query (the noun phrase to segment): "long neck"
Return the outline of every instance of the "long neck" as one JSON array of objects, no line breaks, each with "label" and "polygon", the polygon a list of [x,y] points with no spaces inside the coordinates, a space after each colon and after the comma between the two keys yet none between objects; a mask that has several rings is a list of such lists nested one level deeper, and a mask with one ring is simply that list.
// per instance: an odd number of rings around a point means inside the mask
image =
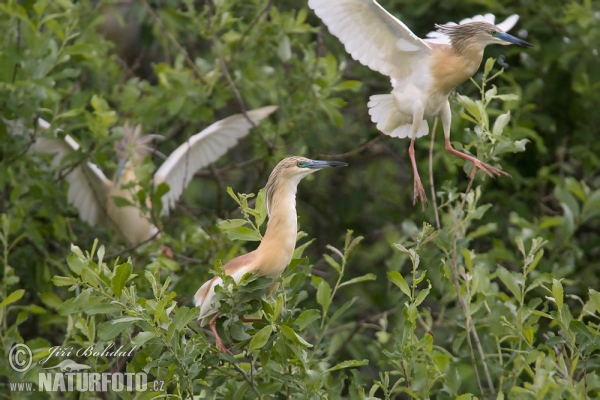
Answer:
[{"label": "long neck", "polygon": [[297,182],[290,180],[278,184],[269,201],[269,209],[270,213],[266,231],[261,243],[256,251],[258,256],[257,262],[261,263],[261,270],[265,276],[278,277],[291,260],[296,245],[297,229],[296,194]]}]

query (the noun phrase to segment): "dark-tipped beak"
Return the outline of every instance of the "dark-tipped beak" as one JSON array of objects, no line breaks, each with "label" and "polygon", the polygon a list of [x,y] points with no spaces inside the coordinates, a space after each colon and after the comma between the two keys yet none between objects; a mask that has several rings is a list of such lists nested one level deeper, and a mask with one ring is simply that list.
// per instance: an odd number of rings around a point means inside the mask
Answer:
[{"label": "dark-tipped beak", "polygon": [[344,162],[335,161],[331,161],[311,160],[306,166],[307,168],[312,169],[319,169],[333,167],[340,167],[347,166],[348,164]]},{"label": "dark-tipped beak", "polygon": [[506,33],[499,33],[495,35],[494,36],[506,42],[526,47],[535,47],[530,43],[528,42],[511,35]]}]

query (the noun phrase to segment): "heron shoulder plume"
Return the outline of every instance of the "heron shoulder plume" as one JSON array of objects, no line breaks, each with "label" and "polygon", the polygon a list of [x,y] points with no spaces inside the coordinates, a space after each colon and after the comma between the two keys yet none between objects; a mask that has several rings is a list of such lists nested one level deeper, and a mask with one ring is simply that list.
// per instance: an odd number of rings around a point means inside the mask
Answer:
[{"label": "heron shoulder plume", "polygon": [[471,22],[459,25],[452,25],[448,24],[442,25],[435,25],[438,31],[448,36],[450,39],[452,47],[457,53],[461,53],[465,50],[477,39],[479,34],[488,34],[492,35],[495,33],[501,32],[494,25],[486,22],[478,21],[480,22]]}]

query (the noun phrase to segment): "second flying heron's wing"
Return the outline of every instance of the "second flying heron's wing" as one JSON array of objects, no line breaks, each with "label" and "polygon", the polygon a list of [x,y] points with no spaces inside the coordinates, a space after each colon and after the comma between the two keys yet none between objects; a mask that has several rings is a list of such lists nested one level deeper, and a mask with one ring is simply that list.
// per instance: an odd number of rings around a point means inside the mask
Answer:
[{"label": "second flying heron's wing", "polygon": [[[66,174],[65,178],[69,185],[68,194],[68,202],[77,208],[81,219],[93,226],[102,222],[105,212],[107,192],[112,187],[112,183],[95,164],[85,161],[80,162],[74,161],[74,164],[65,166],[60,174]],[[43,137],[37,137],[35,141],[30,148],[30,152],[41,154],[54,154],[52,166],[56,169],[62,162],[63,158],[79,149],[78,143],[70,136],[66,135],[64,139]],[[46,129],[51,125],[45,121],[39,119],[39,126]]]},{"label": "second flying heron's wing", "polygon": [[308,6],[324,21],[332,34],[339,38],[353,58],[372,69],[397,80],[402,80],[412,74],[419,65],[418,61],[431,52],[428,44],[412,33],[406,25],[389,13],[374,0],[309,0]]},{"label": "second flying heron's wing", "polygon": [[[163,197],[163,214],[167,214],[174,205],[197,171],[201,168],[215,161],[224,154],[242,138],[248,134],[253,124],[242,114],[237,114],[214,123],[199,133],[191,137],[176,149],[161,166],[155,175],[154,180],[155,186],[165,181],[171,189]],[[276,110],[278,106],[268,106],[246,112],[249,118],[255,126],[264,118]]]}]

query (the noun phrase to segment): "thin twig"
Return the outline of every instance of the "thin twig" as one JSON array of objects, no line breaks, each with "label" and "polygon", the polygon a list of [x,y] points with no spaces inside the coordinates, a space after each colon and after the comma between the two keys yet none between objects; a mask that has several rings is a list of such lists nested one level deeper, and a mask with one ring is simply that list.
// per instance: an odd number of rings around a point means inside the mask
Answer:
[{"label": "thin twig", "polygon": [[[250,118],[247,113],[247,109],[241,94],[231,76],[221,50],[219,42],[216,36],[212,35],[212,40],[214,48],[220,63],[223,70],[223,74],[225,77],[244,116],[250,124],[252,128],[256,128],[256,124]],[[268,147],[270,153],[274,152],[275,146],[261,134],[263,133],[259,131],[258,134]],[[209,14],[210,12],[210,6],[209,8]]]},{"label": "thin twig", "polygon": [[[221,174],[230,170],[245,167],[253,164],[262,160],[259,158],[254,158],[249,160],[248,160],[240,162],[240,163],[229,165],[225,167],[217,169],[215,169],[216,174]],[[208,170],[200,170],[194,175],[199,176],[213,176],[213,172]]]},{"label": "thin twig", "polygon": [[344,159],[348,157],[356,155],[362,152],[370,147],[377,142],[382,139],[383,135],[384,134],[380,134],[380,135],[368,141],[362,145],[355,149],[348,152],[333,155],[327,154],[319,154],[319,157],[323,157],[330,158],[334,160],[340,159]]},{"label": "thin twig", "polygon": [[142,4],[146,10],[151,16],[155,22],[159,25],[161,29],[166,35],[173,45],[184,55],[186,62],[192,71],[195,77],[202,82],[206,83],[197,67],[193,61],[190,57],[187,51],[180,45],[175,37],[170,32],[162,21],[156,14],[147,2],[146,0],[141,0]]},{"label": "thin twig", "polygon": [[250,387],[251,387],[258,397],[256,397],[260,399],[263,397],[262,396],[256,387],[253,382],[247,375],[237,364],[233,363],[230,364],[243,376],[243,377]]},{"label": "thin twig", "polygon": [[435,133],[437,127],[438,119],[437,115],[434,120],[431,132],[431,139],[429,153],[429,173],[431,193],[432,200],[435,218],[436,229],[440,231],[441,227],[436,199],[435,187],[433,173],[433,152]]},{"label": "thin twig", "polygon": [[465,302],[460,293],[460,284],[458,278],[457,255],[457,243],[458,239],[457,235],[459,215],[464,207],[467,196],[473,184],[476,168],[474,168],[462,201],[459,207],[455,212],[455,217],[453,235],[452,263],[453,281],[455,288],[458,301],[465,321],[466,329],[466,338],[470,353],[471,362],[473,367],[475,377],[482,399],[485,399],[485,394],[481,382],[473,348],[471,341],[470,328],[470,321]]},{"label": "thin twig", "polygon": [[162,233],[161,229],[157,227],[157,232],[153,235],[141,242],[133,245],[118,252],[104,256],[104,260],[107,260],[115,258],[124,254],[132,251],[143,245],[152,241]]},{"label": "thin twig", "polygon": [[241,47],[242,43],[249,33],[254,27],[266,12],[268,12],[271,7],[272,7],[274,1],[273,0],[269,0],[268,4],[267,5],[256,17],[249,25],[243,33],[240,39],[233,50],[231,55],[233,59],[233,57]]}]

